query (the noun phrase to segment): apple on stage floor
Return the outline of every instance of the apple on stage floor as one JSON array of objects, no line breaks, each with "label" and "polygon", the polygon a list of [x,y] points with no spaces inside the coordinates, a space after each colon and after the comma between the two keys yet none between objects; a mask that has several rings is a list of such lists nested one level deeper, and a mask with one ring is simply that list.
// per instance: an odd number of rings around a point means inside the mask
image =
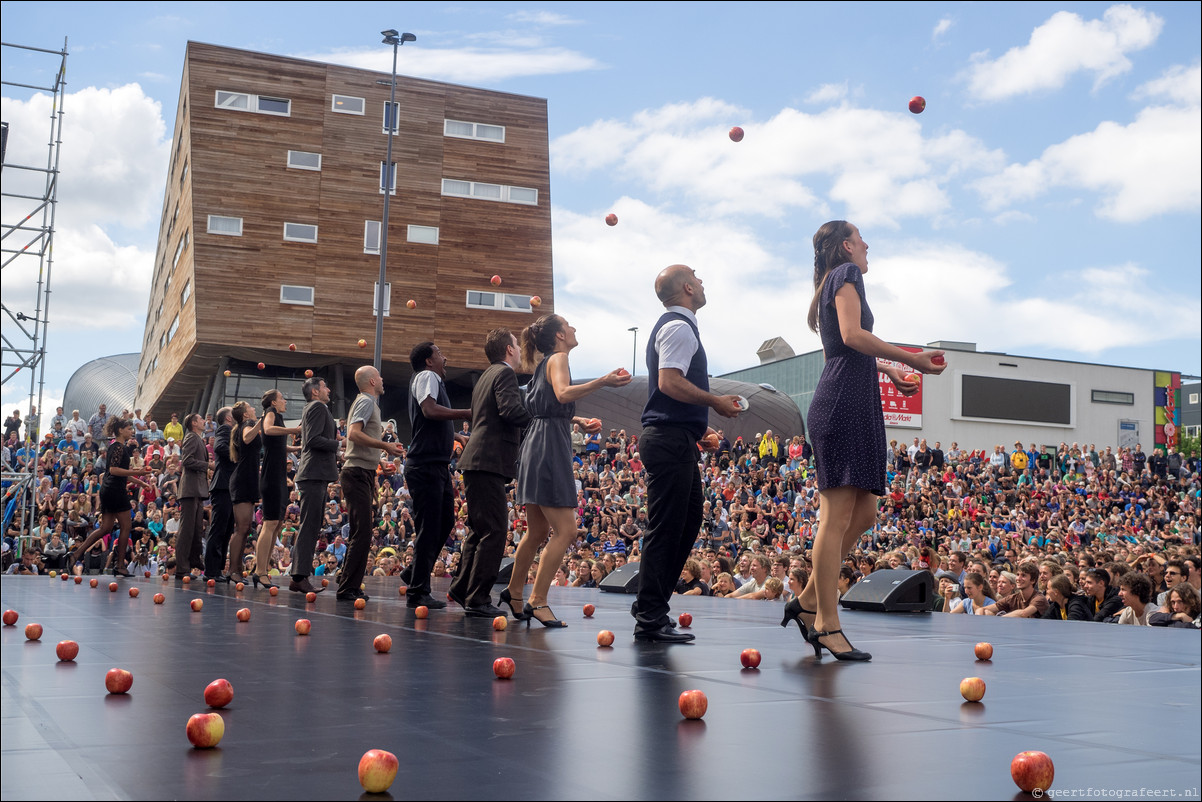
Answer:
[{"label": "apple on stage floor", "polygon": [[195,612],[200,612],[203,607],[203,600],[199,599],[193,599],[190,603],[191,610]]},{"label": "apple on stage floor", "polygon": [[308,619],[298,619],[295,624],[294,627],[298,635],[304,636],[309,634],[311,630],[311,621]]},{"label": "apple on stage floor", "polygon": [[504,615],[494,617],[492,624],[494,630],[499,631],[504,631],[507,627],[507,617]]},{"label": "apple on stage floor", "polygon": [[1018,788],[1030,794],[1038,788],[1042,796],[1050,787],[1054,779],[1054,765],[1050,757],[1045,753],[1038,751],[1024,751],[1014,757],[1011,764],[1011,775]]},{"label": "apple on stage floor", "polygon": [[986,689],[986,685],[983,679],[976,677],[970,677],[962,680],[960,684],[960,691],[965,700],[972,702],[979,702],[985,694]]},{"label": "apple on stage floor", "polygon": [[215,579],[209,578],[206,583],[208,587],[212,588],[216,586],[216,582]]},{"label": "apple on stage floor", "polygon": [[83,580],[83,576],[74,576],[74,581],[77,585],[81,584]]},{"label": "apple on stage floor", "polygon": [[118,583],[114,582],[109,583],[109,590],[114,593],[118,591],[119,587]]},{"label": "apple on stage floor", "polygon": [[152,600],[156,604],[162,604],[165,602],[165,598],[164,594],[160,593],[156,593]]},{"label": "apple on stage floor", "polygon": [[131,587],[128,592],[131,598],[137,598],[140,593],[139,587]]},{"label": "apple on stage floor", "polygon": [[321,583],[322,587],[325,588],[329,586],[329,580],[326,578],[322,578]]},{"label": "apple on stage floor", "polygon": [[974,654],[978,660],[991,660],[993,653],[993,648],[991,644],[987,642],[980,642],[975,645],[974,650]]},{"label": "apple on stage floor", "polygon": [[89,582],[90,588],[97,588],[99,584],[98,578],[92,578]]},{"label": "apple on stage floor", "polygon": [[186,732],[188,739],[195,748],[213,748],[223,739],[225,729],[223,717],[216,713],[200,713],[190,717],[186,726]]},{"label": "apple on stage floor", "polygon": [[585,617],[592,617],[596,610],[595,605],[590,603],[584,605],[583,609],[583,613]]},{"label": "apple on stage floor", "polygon": [[250,620],[251,614],[250,610],[247,608],[240,608],[236,613],[236,618],[238,622],[246,622]]},{"label": "apple on stage floor", "polygon": [[105,686],[108,693],[113,694],[124,694],[128,692],[132,686],[133,679],[132,675],[129,671],[118,668],[112,668],[106,673],[105,680]]},{"label": "apple on stage floor", "polygon": [[373,645],[376,651],[380,653],[388,653],[392,647],[392,638],[387,634],[380,634],[374,638]]},{"label": "apple on stage floor", "polygon": [[311,591],[306,594],[306,602],[312,604],[310,603],[315,603],[316,599],[316,593]]},{"label": "apple on stage floor", "polygon": [[427,606],[422,605],[415,608],[414,612],[415,618],[420,619],[424,619],[428,618],[429,610]]},{"label": "apple on stage floor", "polygon": [[600,647],[610,647],[614,643],[615,637],[614,632],[607,630],[601,630],[597,636],[597,642]]},{"label": "apple on stage floor", "polygon": [[398,769],[398,758],[393,754],[383,750],[373,749],[366,752],[362,757],[358,766],[358,778],[361,785],[368,793],[376,793],[381,794],[387,791],[395,779]]},{"label": "apple on stage floor", "polygon": [[687,613],[681,613],[678,618],[678,623],[681,628],[689,628],[693,620],[692,614]]},{"label": "apple on stage floor", "polygon": [[353,605],[355,610],[361,610],[365,609],[366,605],[366,600],[362,598],[356,598]]},{"label": "apple on stage floor", "polygon": [[212,708],[222,708],[228,705],[234,699],[234,693],[231,682],[223,678],[215,680],[206,687],[204,693],[204,700],[207,705]]},{"label": "apple on stage floor", "polygon": [[701,690],[687,690],[679,696],[678,705],[681,713],[686,719],[695,720],[701,719],[706,713],[708,706],[708,701],[706,696]]},{"label": "apple on stage floor", "polygon": [[278,596],[279,591],[278,586],[274,586],[269,589],[269,595],[273,597]]},{"label": "apple on stage floor", "polygon": [[25,629],[25,635],[28,640],[35,641],[39,640],[43,633],[43,626],[37,623],[29,623]]},{"label": "apple on stage floor", "polygon": [[63,662],[72,662],[78,654],[79,650],[79,645],[75,641],[69,640],[63,640],[56,645],[56,653],[59,660]]},{"label": "apple on stage floor", "polygon": [[740,657],[741,663],[744,668],[748,668],[755,669],[759,667],[762,658],[760,652],[753,648],[747,648],[742,651]]},{"label": "apple on stage floor", "polygon": [[236,591],[240,592],[244,590],[245,586],[243,582],[238,582],[235,586]]},{"label": "apple on stage floor", "polygon": [[516,669],[516,665],[513,659],[508,657],[502,657],[496,659],[493,664],[493,669],[496,676],[501,679],[508,679],[512,677]]},{"label": "apple on stage floor", "polygon": [[14,610],[10,609],[3,612],[3,625],[7,627],[11,627],[15,625],[19,618],[19,614]]}]

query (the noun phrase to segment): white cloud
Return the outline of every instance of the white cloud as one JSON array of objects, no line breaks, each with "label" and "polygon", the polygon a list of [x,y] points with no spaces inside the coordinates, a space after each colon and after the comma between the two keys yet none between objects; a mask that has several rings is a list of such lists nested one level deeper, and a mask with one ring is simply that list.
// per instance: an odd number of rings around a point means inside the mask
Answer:
[{"label": "white cloud", "polygon": [[931,35],[932,41],[939,39],[942,36],[953,26],[954,22],[951,18],[942,18],[935,26]]},{"label": "white cloud", "polygon": [[[745,112],[720,100],[704,98],[691,103],[674,104],[638,113],[628,121],[603,120],[554,140],[551,146],[553,171],[578,175],[603,170],[630,184],[691,203],[710,216],[737,215],[780,219],[798,209],[808,209],[820,216],[830,214],[829,200],[843,203],[848,217],[863,225],[897,226],[903,217],[940,216],[951,208],[943,185],[959,172],[1001,170],[1004,157],[958,129],[927,138],[912,115],[841,106],[810,115],[787,107],[765,123],[744,122]],[[725,136],[731,122],[745,124],[746,140],[736,145]]]},{"label": "white cloud", "polygon": [[[541,46],[537,37],[524,39],[511,49],[472,47],[439,49],[418,47],[404,48],[398,58],[398,73],[429,79],[460,83],[485,84],[518,77],[548,75],[602,69],[605,65],[591,57],[566,48]],[[369,49],[342,49],[318,53],[298,54],[298,57],[389,73],[392,65],[391,49],[374,47]]]},{"label": "white cloud", "polygon": [[848,95],[848,83],[845,81],[841,83],[833,83],[823,84],[805,97],[805,102],[815,104],[831,103],[841,101]]},{"label": "white cloud", "polygon": [[579,25],[581,20],[574,19],[562,14],[546,11],[520,11],[509,14],[506,18],[514,22],[546,26]]},{"label": "white cloud", "polygon": [[999,58],[990,61],[987,51],[976,55],[967,75],[970,92],[977,100],[995,101],[1040,91],[1058,89],[1079,72],[1093,73],[1096,88],[1107,80],[1130,70],[1132,66],[1126,54],[1149,47],[1157,38],[1164,24],[1163,19],[1155,14],[1126,5],[1116,5],[1107,9],[1101,19],[1085,20],[1075,13],[1059,11],[1034,30],[1027,45],[1012,48]]},{"label": "white cloud", "polygon": [[1039,158],[1025,164],[1011,164],[999,173],[979,180],[974,184],[988,209],[995,210],[1040,196],[1054,187],[1080,188],[1098,192],[1102,197],[1095,211],[1099,216],[1121,222],[1138,222],[1160,214],[1197,210],[1202,194],[1202,112],[1197,104],[1191,108],[1160,106],[1143,109],[1129,126],[1106,121],[1093,130],[1047,148]]},{"label": "white cloud", "polygon": [[1141,85],[1135,93],[1135,97],[1166,101],[1177,105],[1194,106],[1202,105],[1202,65],[1196,62],[1191,66],[1177,65],[1167,70],[1158,78]]}]

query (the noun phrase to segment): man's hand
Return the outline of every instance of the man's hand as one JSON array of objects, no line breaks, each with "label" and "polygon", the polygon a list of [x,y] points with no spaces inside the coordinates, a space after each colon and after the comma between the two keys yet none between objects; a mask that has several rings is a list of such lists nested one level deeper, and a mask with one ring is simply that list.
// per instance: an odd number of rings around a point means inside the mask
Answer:
[{"label": "man's hand", "polygon": [[713,410],[722,417],[731,418],[737,417],[741,412],[740,397],[736,395],[728,395],[724,396],[715,396],[712,406]]}]

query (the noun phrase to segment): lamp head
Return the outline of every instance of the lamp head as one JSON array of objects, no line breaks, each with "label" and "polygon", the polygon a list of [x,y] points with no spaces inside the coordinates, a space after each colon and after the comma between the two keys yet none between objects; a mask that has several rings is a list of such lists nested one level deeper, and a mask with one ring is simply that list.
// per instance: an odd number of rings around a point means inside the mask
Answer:
[{"label": "lamp head", "polygon": [[400,39],[402,44],[406,42],[415,42],[417,39],[416,35],[406,32],[407,33],[402,33]]}]

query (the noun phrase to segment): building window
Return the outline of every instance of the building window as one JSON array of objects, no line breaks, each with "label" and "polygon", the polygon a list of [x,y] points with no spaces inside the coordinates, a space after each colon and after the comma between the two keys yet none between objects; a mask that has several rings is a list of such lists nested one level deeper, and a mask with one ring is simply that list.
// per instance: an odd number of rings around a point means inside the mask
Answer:
[{"label": "building window", "polygon": [[157,310],[155,315],[155,319],[156,323],[161,317],[163,310],[163,302],[161,302]]},{"label": "building window", "polygon": [[166,345],[167,341],[167,336],[166,332],[161,334],[159,342],[159,348],[162,349]]},{"label": "building window", "polygon": [[407,238],[408,242],[422,244],[437,245],[439,241],[439,227],[409,225],[407,228]]},{"label": "building window", "polygon": [[190,278],[186,283],[181,293],[180,300],[181,309],[185,303],[186,304],[192,293]]},{"label": "building window", "polygon": [[442,179],[442,194],[445,196],[471,198],[524,205],[538,205],[538,189],[452,179]]},{"label": "building window", "polygon": [[282,304],[301,305],[314,306],[314,288],[309,286],[289,285],[281,285],[280,300]]},{"label": "building window", "polygon": [[334,94],[332,97],[332,104],[331,111],[339,113],[358,115],[362,116],[365,112],[365,98]]},{"label": "building window", "polygon": [[383,110],[382,133],[388,133],[397,134],[399,126],[399,103],[393,103],[385,102],[383,105]]},{"label": "building window", "polygon": [[1113,391],[1095,390],[1091,390],[1091,399],[1092,403],[1099,403],[1125,405],[1134,405],[1135,398],[1133,393]]},{"label": "building window", "polygon": [[[384,316],[389,318],[391,303],[391,283],[386,281],[384,295]],[[373,282],[373,318],[378,314],[378,298],[379,282]]]},{"label": "building window", "polygon": [[179,328],[179,315],[177,314],[174,318],[166,334],[166,341],[169,343],[173,339]]},{"label": "building window", "polygon": [[482,291],[472,291],[467,291],[466,306],[470,308],[511,311],[531,313],[530,297],[512,294]]},{"label": "building window", "polygon": [[[187,247],[189,239],[188,233],[186,230],[180,239],[177,249],[174,255],[172,269],[174,269],[178,264],[183,254]],[[169,281],[170,276],[168,278]]]},{"label": "building window", "polygon": [[241,217],[230,217],[214,215],[208,215],[208,233],[213,234],[229,236],[242,236],[243,230],[242,231],[243,222]]},{"label": "building window", "polygon": [[1199,393],[1188,393],[1188,403],[1191,405],[1199,405]]},{"label": "building window", "polygon": [[446,119],[444,123],[444,135],[450,137],[480,140],[501,143],[505,142],[505,127],[496,125]]},{"label": "building window", "polygon": [[185,157],[182,168],[180,179],[180,183],[181,189],[184,185],[184,183],[189,171],[189,164],[187,158]]},{"label": "building window", "polygon": [[278,116],[290,116],[290,100],[282,98],[217,90],[215,104],[216,108],[253,112]]},{"label": "building window", "polygon": [[[389,188],[389,195],[396,195],[397,171],[397,163],[393,162],[391,166],[391,180]],[[380,195],[384,193],[386,188],[385,185],[386,179],[385,168],[385,164],[382,160],[380,163],[379,186]]]},{"label": "building window", "polygon": [[321,153],[288,150],[287,159],[287,167],[295,169],[299,169],[315,171],[320,171],[322,158]]},{"label": "building window", "polygon": [[365,220],[364,241],[364,253],[369,254],[379,254],[381,247],[381,221]]},{"label": "building window", "polygon": [[283,240],[292,242],[317,243],[318,227],[315,225],[287,222],[284,225]]}]

